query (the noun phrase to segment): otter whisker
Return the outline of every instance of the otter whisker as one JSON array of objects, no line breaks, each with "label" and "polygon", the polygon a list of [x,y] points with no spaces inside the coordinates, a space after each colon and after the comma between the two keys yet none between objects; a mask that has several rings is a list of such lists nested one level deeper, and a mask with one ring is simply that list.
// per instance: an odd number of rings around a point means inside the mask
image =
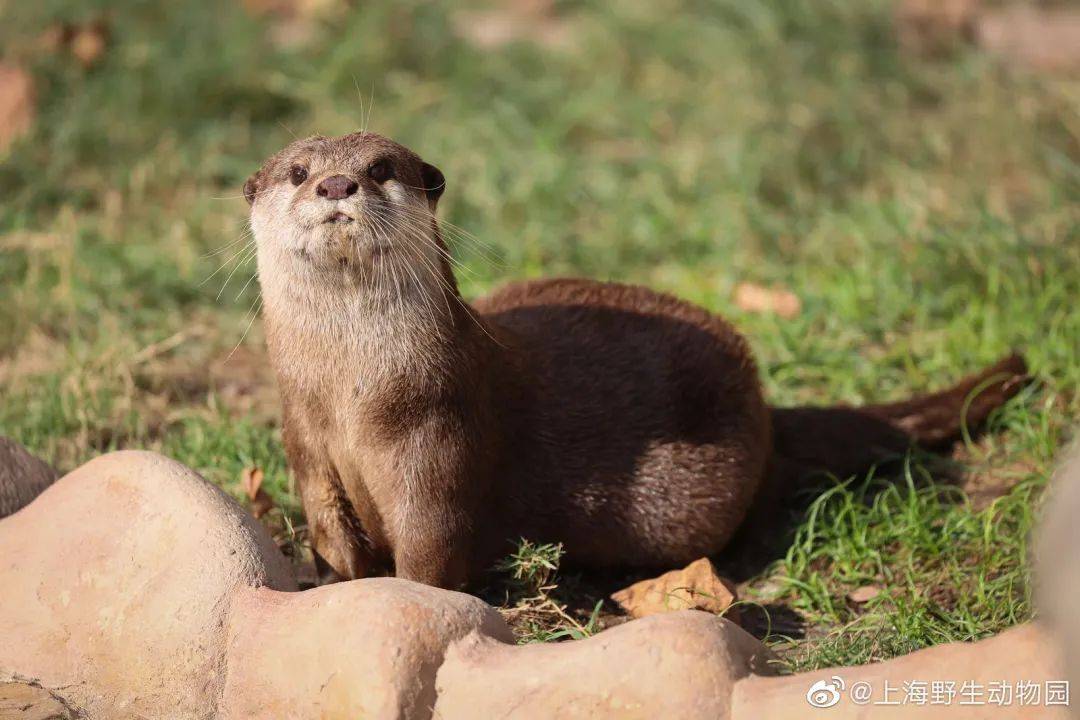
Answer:
[{"label": "otter whisker", "polygon": [[[240,339],[226,358],[226,363],[230,359],[243,342],[251,328],[252,325],[262,308],[262,293],[260,292],[256,299],[249,308],[248,313],[254,308],[256,309],[254,310]],[[258,308],[255,307],[256,301],[258,304]]]},{"label": "otter whisker", "polygon": [[416,287],[416,291],[420,300],[422,309],[428,317],[431,323],[432,328],[438,328],[437,314],[438,310],[434,301],[427,292],[419,276],[414,268],[407,262],[403,262],[403,267],[412,277]]},{"label": "otter whisker", "polygon": [[[250,250],[257,242],[253,239],[252,239],[236,252],[201,282],[199,284],[199,288],[206,284],[222,270],[233,262],[237,258]],[[240,264],[244,264],[242,260]]]},{"label": "otter whisker", "polygon": [[464,263],[460,260],[454,257],[448,249],[441,247],[439,243],[431,239],[430,234],[432,228],[432,224],[424,225],[411,218],[403,217],[401,221],[406,227],[417,235],[425,245],[430,245],[456,269],[466,273],[474,277],[479,277],[476,273]]},{"label": "otter whisker", "polygon": [[[425,244],[430,244],[456,269],[470,275],[475,278],[479,277],[477,273],[466,265],[463,261],[453,256],[448,247],[444,247],[438,242],[432,239],[431,235],[433,228],[432,220],[413,217],[403,214],[401,219],[402,223],[410,227],[421,236]],[[443,233],[440,225],[438,231],[454,244],[467,244],[467,240],[463,243],[458,243],[459,239],[452,234]],[[479,253],[481,259],[490,263],[490,259]]]},{"label": "otter whisker", "polygon": [[238,301],[250,285],[258,276],[258,271],[254,272],[249,279],[244,285],[234,299],[234,301]]},{"label": "otter whisker", "polygon": [[440,228],[444,235],[455,240],[456,242],[473,248],[482,259],[494,265],[501,265],[502,261],[494,255],[495,251],[488,245],[466,231],[440,219],[426,211],[419,210],[404,206],[400,208],[403,214],[411,219],[425,225],[432,222],[438,222]]},{"label": "otter whisker", "polygon": [[217,249],[208,252],[200,256],[200,259],[206,259],[226,252],[237,244],[246,240],[251,240],[253,236],[253,231],[249,228],[242,232],[240,236],[234,240],[224,245]]},{"label": "otter whisker", "polygon": [[[435,302],[425,291],[425,287],[414,269],[408,262],[403,265],[412,276],[422,303],[426,308],[433,327],[437,327],[437,323]],[[422,251],[411,242],[408,237],[405,236],[401,238],[409,247],[412,252],[424,265],[426,270],[438,281],[439,277]],[[376,217],[382,228],[381,236],[385,238],[393,228],[387,219]],[[453,322],[453,316],[448,302],[445,297],[445,292],[442,292],[448,315]]]},{"label": "otter whisker", "polygon": [[237,263],[227,277],[225,282],[217,294],[215,299],[219,300],[230,283],[232,278],[239,268],[251,261],[257,254],[257,247],[251,250],[246,256]]},{"label": "otter whisker", "polygon": [[[431,265],[429,260],[429,270],[443,287],[445,291],[445,295],[448,295],[454,299],[464,312],[485,335],[495,343],[501,347],[507,347],[493,336],[479,319],[475,315],[471,308],[462,300],[459,294]],[[433,244],[429,237],[425,242]],[[453,318],[452,312],[450,317]]]},{"label": "otter whisker", "polygon": [[[432,215],[422,220],[417,217],[401,212],[398,219],[405,229],[409,230],[425,245],[431,246],[456,269],[466,273],[475,278],[478,277],[477,273],[467,266],[460,260],[454,257],[450,251],[431,238],[431,232],[437,229],[441,231],[437,220]],[[403,211],[410,208],[399,203],[393,203],[396,208]]]},{"label": "otter whisker", "polygon": [[296,133],[283,122],[279,118],[278,124],[290,134],[295,141],[299,139]]},{"label": "otter whisker", "polygon": [[[430,240],[421,235],[408,225],[395,227],[387,218],[378,218],[385,229],[398,235],[409,247],[412,252],[420,262],[424,263],[426,269],[436,281],[441,283],[445,290],[452,293],[451,287],[440,274],[430,258],[423,252],[422,248],[430,245]],[[420,240],[419,244],[412,242],[413,239]]]},{"label": "otter whisker", "polygon": [[391,201],[391,203],[418,219],[425,220],[435,220],[445,234],[454,236],[464,243],[469,243],[476,247],[485,260],[500,267],[503,262],[496,256],[497,252],[496,247],[486,242],[467,230],[447,220],[439,218],[426,208],[421,208]]},{"label": "otter whisker", "polygon": [[363,123],[363,132],[368,132],[375,102],[375,93],[374,80],[371,81],[371,92],[367,115],[365,117]]}]

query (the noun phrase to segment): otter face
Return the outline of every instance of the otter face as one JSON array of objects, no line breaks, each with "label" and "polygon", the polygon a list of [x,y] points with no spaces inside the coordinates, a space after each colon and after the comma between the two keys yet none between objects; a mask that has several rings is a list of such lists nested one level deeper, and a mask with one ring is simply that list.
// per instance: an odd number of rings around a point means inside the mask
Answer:
[{"label": "otter face", "polygon": [[270,158],[245,184],[243,193],[251,206],[251,223],[259,249],[261,275],[264,259],[276,266],[293,262],[295,268],[312,268],[363,276],[366,269],[385,263],[395,262],[413,267],[438,260],[439,245],[433,214],[446,182],[441,172],[401,145],[374,133],[356,133],[339,137],[314,137],[294,142]]}]

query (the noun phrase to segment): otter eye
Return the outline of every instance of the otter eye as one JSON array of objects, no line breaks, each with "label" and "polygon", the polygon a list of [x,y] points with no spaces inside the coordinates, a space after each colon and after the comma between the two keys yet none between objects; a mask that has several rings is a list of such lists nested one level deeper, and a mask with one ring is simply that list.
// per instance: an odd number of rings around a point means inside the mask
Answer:
[{"label": "otter eye", "polygon": [[289,172],[289,177],[291,182],[294,186],[298,186],[306,180],[308,176],[308,170],[304,167],[300,165],[293,165]]},{"label": "otter eye", "polygon": [[388,160],[379,160],[370,166],[368,170],[369,176],[376,182],[381,184],[394,177],[393,167]]}]

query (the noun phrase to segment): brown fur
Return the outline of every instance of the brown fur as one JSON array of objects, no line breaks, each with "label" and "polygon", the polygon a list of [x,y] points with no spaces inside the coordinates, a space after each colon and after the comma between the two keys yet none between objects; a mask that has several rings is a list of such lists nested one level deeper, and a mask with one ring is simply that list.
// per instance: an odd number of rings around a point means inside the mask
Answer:
[{"label": "brown fur", "polygon": [[[913,441],[940,442],[953,435],[971,382],[943,395],[863,409],[769,410],[747,344],[731,325],[701,308],[645,288],[570,278],[514,284],[469,306],[458,295],[434,213],[443,182],[441,174],[405,148],[373,133],[298,141],[268,161],[246,185],[258,247],[269,349],[283,392],[285,449],[297,478],[318,559],[327,573],[350,579],[392,569],[401,577],[454,588],[504,554],[518,537],[563,543],[569,560],[590,566],[675,566],[722,550],[746,516],[762,483],[781,488],[779,469],[864,467],[881,451],[902,449]],[[1003,381],[1024,371],[1017,360],[970,407],[969,421],[976,424],[1015,390]],[[314,192],[319,180],[339,173],[360,182],[357,196],[332,202]],[[371,168],[380,161],[393,164],[394,180],[376,183]],[[354,220],[341,224],[321,220],[336,211]]]}]

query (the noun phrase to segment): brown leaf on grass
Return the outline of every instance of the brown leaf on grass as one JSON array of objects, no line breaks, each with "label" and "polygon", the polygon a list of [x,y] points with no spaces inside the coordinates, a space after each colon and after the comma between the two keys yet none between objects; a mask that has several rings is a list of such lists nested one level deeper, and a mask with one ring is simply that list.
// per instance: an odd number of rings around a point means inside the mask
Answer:
[{"label": "brown leaf on grass", "polygon": [[553,0],[504,0],[495,5],[492,9],[480,12],[458,12],[453,21],[458,35],[479,48],[492,49],[518,41],[530,42],[548,48],[565,48],[573,43],[571,27],[566,20],[556,15]]},{"label": "brown leaf on grass", "polygon": [[722,612],[727,619],[738,621],[731,607],[738,598],[733,584],[719,576],[708,558],[702,558],[681,569],[668,572],[658,577],[641,581],[615,593],[611,597],[622,609],[634,618],[684,609],[698,609],[718,614]]},{"label": "brown leaf on grass", "polygon": [[1014,4],[1009,6],[986,11],[979,19],[977,25],[977,38],[981,46],[1013,64],[1041,72],[1063,72],[1080,70],[1080,10],[1072,8],[1042,8]]},{"label": "brown leaf on grass", "polygon": [[899,0],[896,6],[894,21],[900,46],[906,51],[913,54],[935,56],[947,53],[973,37],[980,0]]},{"label": "brown leaf on grass", "polygon": [[280,17],[324,17],[329,16],[348,8],[352,3],[339,0],[241,0],[240,4],[247,13],[253,16],[272,15]]},{"label": "brown leaf on grass", "polygon": [[47,54],[55,54],[64,51],[70,43],[72,27],[70,24],[57,22],[52,24],[41,33],[37,40],[38,49]]},{"label": "brown leaf on grass", "polygon": [[976,43],[984,49],[1013,65],[1041,72],[1063,72],[1080,70],[1080,11],[1067,7],[1040,7],[1031,3],[1016,2],[986,6],[978,0],[898,0],[894,17],[897,35],[902,48],[910,53],[927,56],[941,55],[966,43]]},{"label": "brown leaf on grass", "polygon": [[879,587],[874,585],[867,585],[858,588],[849,593],[846,598],[849,604],[856,606],[860,606],[865,604],[878,597],[883,590]]},{"label": "brown leaf on grass", "polygon": [[349,12],[355,3],[350,0],[240,0],[240,4],[249,15],[271,19],[267,26],[269,38],[274,45],[285,48],[302,46],[311,43],[319,37],[318,28],[323,21],[339,18],[345,13]]},{"label": "brown leaf on grass", "polygon": [[274,508],[275,504],[271,497],[261,487],[264,477],[264,471],[257,467],[250,467],[244,469],[241,475],[241,485],[250,502],[250,509],[253,516],[258,519]]},{"label": "brown leaf on grass", "polygon": [[70,43],[70,49],[72,54],[84,69],[88,69],[98,62],[105,53],[108,39],[107,28],[102,20],[77,26]]},{"label": "brown leaf on grass", "polygon": [[108,26],[102,18],[83,23],[59,22],[52,25],[44,31],[38,39],[38,46],[41,51],[51,54],[70,52],[84,69],[88,69],[97,63],[105,53],[109,38]]},{"label": "brown leaf on grass", "polygon": [[752,283],[744,282],[735,287],[734,302],[741,309],[747,312],[758,314],[771,313],[787,319],[793,318],[800,314],[802,308],[800,299],[792,292],[783,288],[770,288]]},{"label": "brown leaf on grass", "polygon": [[10,64],[0,63],[0,153],[4,152],[15,140],[29,132],[36,115],[36,89],[32,76],[23,68]]}]

